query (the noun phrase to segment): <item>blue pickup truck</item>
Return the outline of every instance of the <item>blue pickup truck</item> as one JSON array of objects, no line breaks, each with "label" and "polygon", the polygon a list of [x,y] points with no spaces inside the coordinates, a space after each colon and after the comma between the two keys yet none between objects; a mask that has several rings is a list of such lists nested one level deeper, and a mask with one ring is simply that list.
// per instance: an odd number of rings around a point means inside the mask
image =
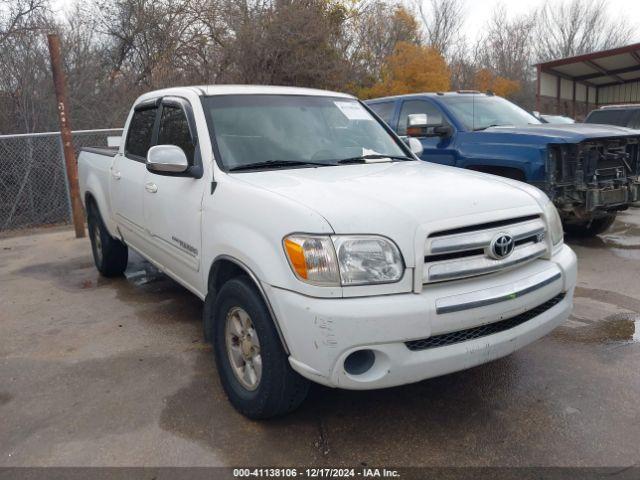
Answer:
[{"label": "blue pickup truck", "polygon": [[640,131],[605,125],[572,124],[560,125],[544,124],[531,114],[512,103],[491,93],[469,92],[415,94],[383,98],[367,101],[367,105],[399,135],[419,138],[424,148],[422,160],[485,172],[533,184],[545,192],[555,203],[562,217],[566,232],[574,235],[591,236],[605,231],[613,222],[617,212],[640,200]]}]

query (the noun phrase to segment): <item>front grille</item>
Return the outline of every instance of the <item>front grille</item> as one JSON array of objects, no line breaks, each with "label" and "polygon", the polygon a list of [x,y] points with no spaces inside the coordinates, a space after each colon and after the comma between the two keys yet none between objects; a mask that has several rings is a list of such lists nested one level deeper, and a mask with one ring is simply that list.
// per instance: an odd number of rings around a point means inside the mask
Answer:
[{"label": "front grille", "polygon": [[492,229],[500,227],[504,227],[515,224],[537,219],[540,215],[530,215],[526,216],[504,220],[472,225],[433,233],[428,236],[431,238],[439,237],[458,234],[462,233],[473,232],[480,230]]},{"label": "front grille", "polygon": [[593,187],[616,182],[624,184],[628,176],[635,176],[640,172],[639,143],[638,137],[617,137],[606,139],[589,139],[577,144],[563,145],[555,145],[550,147],[549,165],[547,167],[551,182],[560,185],[588,185]]},{"label": "front grille", "polygon": [[[454,280],[491,273],[514,267],[536,259],[545,254],[547,250],[547,244],[545,240],[545,224],[539,215],[526,216],[477,225],[461,227],[431,234],[426,238],[424,252],[423,284],[435,282]],[[497,235],[509,234],[515,242],[515,247],[511,255],[501,259],[496,259],[491,256],[489,250],[492,241]]]},{"label": "front grille", "polygon": [[411,351],[417,351],[446,346],[487,336],[508,330],[520,325],[545,312],[560,302],[564,299],[565,293],[561,293],[544,303],[517,316],[496,322],[464,330],[433,336],[428,338],[410,341],[404,343]]}]

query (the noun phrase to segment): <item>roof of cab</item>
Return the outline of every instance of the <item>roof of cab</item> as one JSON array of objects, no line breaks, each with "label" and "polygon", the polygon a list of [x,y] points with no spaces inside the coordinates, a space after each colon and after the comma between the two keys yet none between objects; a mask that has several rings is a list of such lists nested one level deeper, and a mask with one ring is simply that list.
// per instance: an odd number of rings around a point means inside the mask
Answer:
[{"label": "roof of cab", "polygon": [[365,103],[373,103],[381,101],[386,101],[393,100],[401,98],[420,97],[425,96],[433,97],[454,96],[469,96],[473,95],[478,96],[495,96],[489,93],[471,90],[460,90],[462,91],[440,92],[426,92],[407,94],[383,97],[381,97],[365,101]]},{"label": "roof of cab", "polygon": [[139,103],[154,98],[167,95],[179,95],[187,91],[202,96],[225,95],[260,94],[283,95],[329,96],[330,97],[355,98],[351,95],[343,93],[324,90],[294,87],[254,85],[203,85],[201,86],[194,86],[176,87],[148,92],[140,96],[135,103]]},{"label": "roof of cab", "polygon": [[276,86],[250,85],[210,85],[197,87],[202,91],[204,95],[250,94],[266,94],[289,95],[333,96],[334,97],[355,98],[351,95],[338,92],[316,89],[296,87]]}]

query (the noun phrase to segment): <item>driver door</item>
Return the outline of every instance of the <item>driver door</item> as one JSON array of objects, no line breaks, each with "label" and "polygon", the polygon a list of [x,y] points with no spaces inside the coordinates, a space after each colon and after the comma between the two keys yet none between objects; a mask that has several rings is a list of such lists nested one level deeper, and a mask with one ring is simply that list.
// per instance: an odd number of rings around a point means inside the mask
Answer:
[{"label": "driver door", "polygon": [[[428,127],[433,127],[448,124],[445,118],[439,109],[431,102],[427,100],[417,99],[409,99],[402,102],[397,129],[398,135],[403,136],[407,135],[407,126],[408,116],[412,114],[427,114]],[[423,153],[419,156],[423,160],[446,165],[455,166],[456,162],[456,151],[454,147],[454,135],[447,137],[421,137],[419,139],[423,146]]]},{"label": "driver door", "polygon": [[[199,273],[201,266],[201,233],[202,203],[207,183],[204,178],[196,178],[191,170],[183,174],[146,171],[144,182],[144,213],[152,250],[152,257],[170,273],[173,273],[191,286],[193,290],[200,292],[202,279]],[[191,106],[185,99],[174,97],[164,97],[160,107],[157,140],[156,145],[176,145],[185,152],[190,166],[201,165],[201,160]]]}]

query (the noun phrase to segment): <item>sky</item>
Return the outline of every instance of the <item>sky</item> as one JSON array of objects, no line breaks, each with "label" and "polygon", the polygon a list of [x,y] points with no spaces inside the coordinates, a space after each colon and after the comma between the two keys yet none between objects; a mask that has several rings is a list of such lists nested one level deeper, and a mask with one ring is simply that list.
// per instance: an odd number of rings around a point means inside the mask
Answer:
[{"label": "sky", "polygon": [[[494,9],[499,5],[503,5],[509,15],[517,15],[531,11],[543,5],[546,0],[465,0],[466,6],[466,22],[465,27],[468,37],[472,40],[476,39],[481,35],[483,27],[490,17]],[[633,40],[640,42],[640,0],[608,0],[609,15],[614,18],[620,18],[625,17],[630,24],[637,26],[637,34]],[[75,0],[52,0],[53,6],[61,15],[67,7],[73,4]],[[572,0],[548,0],[551,4],[567,3]],[[405,0],[401,3],[411,5],[415,0]],[[91,2],[93,0],[82,0]],[[425,2],[429,0],[421,0]]]},{"label": "sky", "polygon": [[[529,12],[542,6],[546,0],[466,0],[466,16],[467,20],[465,26],[469,36],[476,39],[482,32],[483,25],[487,22],[495,8],[501,4],[506,8],[508,15],[517,15]],[[609,13],[612,18],[620,18],[625,17],[630,24],[636,26],[638,33],[633,41],[640,41],[640,1],[636,0],[608,0],[608,5]],[[569,3],[571,0],[548,0],[552,4]]]}]

